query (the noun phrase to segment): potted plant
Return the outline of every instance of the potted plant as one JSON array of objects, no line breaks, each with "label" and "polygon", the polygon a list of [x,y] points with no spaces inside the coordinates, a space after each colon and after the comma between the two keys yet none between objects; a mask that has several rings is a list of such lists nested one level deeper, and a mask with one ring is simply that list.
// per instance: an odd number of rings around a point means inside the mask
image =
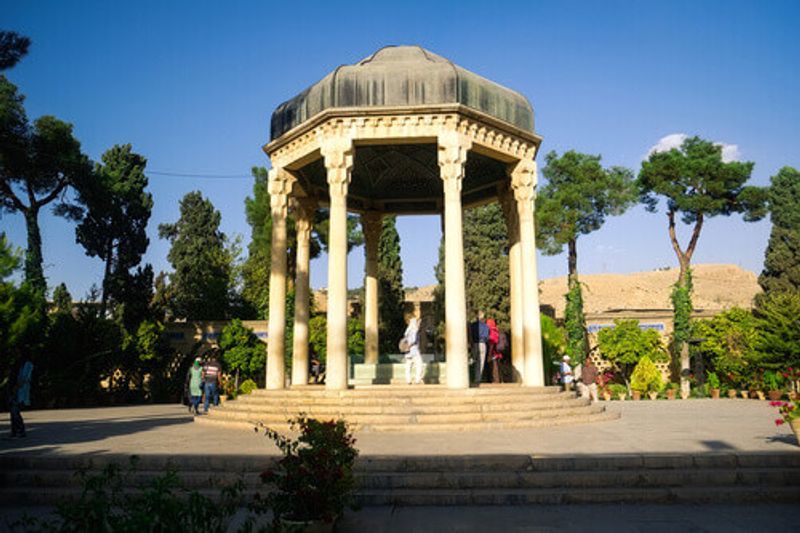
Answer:
[{"label": "potted plant", "polygon": [[631,387],[633,391],[633,399],[636,400],[645,392],[651,395],[651,399],[655,399],[662,386],[662,380],[661,373],[649,357],[645,354],[637,364],[631,376]]},{"label": "potted plant", "polygon": [[677,392],[680,388],[680,383],[670,382],[666,388],[666,396],[668,400],[675,400]]},{"label": "potted plant", "polygon": [[627,386],[620,384],[612,384],[608,386],[608,387],[613,395],[615,395],[620,401],[624,401],[627,396]]},{"label": "potted plant", "polygon": [[707,376],[706,381],[710,390],[711,398],[714,399],[719,399],[720,395],[720,380],[715,372],[709,372]]},{"label": "potted plant", "polygon": [[787,402],[779,401],[770,402],[770,405],[774,407],[778,407],[780,418],[775,420],[775,425],[782,425],[785,423],[789,423],[799,444],[800,444],[800,406],[796,400],[791,400]]},{"label": "potted plant", "polygon": [[789,367],[786,372],[782,373],[783,378],[788,382],[789,386],[789,391],[788,393],[790,400],[799,400],[798,396],[800,395],[800,369],[796,369]]},{"label": "potted plant", "polygon": [[765,386],[763,372],[759,371],[754,373],[750,380],[749,387],[750,394],[750,398],[756,398],[760,400],[764,400],[765,398],[764,390]]},{"label": "potted plant", "polygon": [[610,401],[612,398],[612,393],[608,386],[607,385],[602,388],[602,395],[605,401]]},{"label": "potted plant", "polygon": [[783,397],[782,384],[782,374],[768,370],[764,374],[764,384],[770,401],[778,401]]},{"label": "potted plant", "polygon": [[282,458],[260,476],[263,482],[273,484],[275,489],[262,500],[265,506],[273,512],[275,528],[288,527],[293,530],[308,531],[332,530],[334,523],[351,503],[355,487],[353,467],[358,452],[354,446],[355,441],[347,424],[342,420],[321,421],[303,415],[290,421],[292,430],[300,433],[295,439],[284,436],[269,428],[265,428],[265,435],[273,441],[283,454]]}]

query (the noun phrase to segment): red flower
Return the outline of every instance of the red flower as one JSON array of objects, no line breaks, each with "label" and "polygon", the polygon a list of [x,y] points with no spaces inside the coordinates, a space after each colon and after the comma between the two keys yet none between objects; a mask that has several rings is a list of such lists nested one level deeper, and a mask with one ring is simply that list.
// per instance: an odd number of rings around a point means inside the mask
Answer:
[{"label": "red flower", "polygon": [[775,424],[779,426],[784,424],[786,422],[782,419],[776,419],[775,422]]}]

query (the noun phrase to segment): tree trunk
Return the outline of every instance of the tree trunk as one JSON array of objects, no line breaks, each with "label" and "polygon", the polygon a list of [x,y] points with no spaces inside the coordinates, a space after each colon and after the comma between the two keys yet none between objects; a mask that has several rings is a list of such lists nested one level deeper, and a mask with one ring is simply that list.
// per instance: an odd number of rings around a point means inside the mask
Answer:
[{"label": "tree trunk", "polygon": [[106,253],[104,275],[102,284],[101,307],[101,317],[105,317],[108,299],[108,292],[113,256],[113,246],[110,241],[106,248]]},{"label": "tree trunk", "polygon": [[568,288],[571,289],[578,283],[577,264],[577,252],[576,239],[570,239],[568,242]]},{"label": "tree trunk", "polygon": [[43,263],[41,234],[38,219],[38,207],[30,206],[24,212],[27,231],[27,247],[25,259],[25,280],[39,293],[44,295],[47,289],[45,277],[43,271]]}]

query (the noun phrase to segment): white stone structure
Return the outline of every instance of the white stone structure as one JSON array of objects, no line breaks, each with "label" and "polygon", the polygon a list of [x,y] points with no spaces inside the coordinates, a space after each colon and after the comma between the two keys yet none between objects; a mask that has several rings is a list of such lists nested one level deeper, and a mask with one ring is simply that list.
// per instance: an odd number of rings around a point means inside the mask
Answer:
[{"label": "white stone structure", "polygon": [[267,389],[284,389],[286,265],[286,221],[290,205],[297,223],[297,267],[292,384],[307,384],[308,339],[309,239],[313,209],[318,205],[329,208],[327,335],[327,389],[347,389],[347,211],[360,213],[366,242],[365,363],[378,362],[377,246],[383,214],[442,213],[445,239],[446,383],[450,389],[469,388],[467,325],[461,213],[465,207],[500,200],[507,220],[510,239],[511,325],[512,362],[524,385],[544,386],[535,245],[534,206],[536,179],[536,155],[542,138],[533,131],[533,109],[523,96],[463,69],[420,47],[386,47],[355,65],[341,67],[293,99],[279,106],[272,118],[272,140],[263,148],[273,164],[269,176],[272,228]]}]

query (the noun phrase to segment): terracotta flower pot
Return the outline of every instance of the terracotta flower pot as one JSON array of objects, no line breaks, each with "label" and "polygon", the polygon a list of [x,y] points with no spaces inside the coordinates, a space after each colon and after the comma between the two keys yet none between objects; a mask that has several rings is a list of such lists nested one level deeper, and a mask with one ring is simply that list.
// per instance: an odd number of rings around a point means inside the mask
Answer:
[{"label": "terracotta flower pot", "polygon": [[727,393],[729,398],[731,399],[735,399],[737,395],[737,391],[734,389],[729,389]]},{"label": "terracotta flower pot", "polygon": [[783,395],[783,391],[779,390],[771,390],[767,392],[770,401],[780,401]]},{"label": "terracotta flower pot", "polygon": [[650,391],[649,393],[648,391],[648,395],[650,399],[651,400],[657,400],[658,396],[658,392],[654,391]]},{"label": "terracotta flower pot", "polygon": [[641,400],[641,392],[639,391],[634,390],[633,392],[632,390],[632,399],[635,401],[637,401]]},{"label": "terracotta flower pot", "polygon": [[675,400],[676,398],[676,393],[675,389],[668,389],[666,392],[667,399],[670,400]]},{"label": "terracotta flower pot", "polygon": [[612,394],[609,392],[603,392],[603,397],[605,401],[611,401],[612,398]]},{"label": "terracotta flower pot", "polygon": [[799,446],[800,444],[800,418],[797,418],[790,421],[790,425],[795,435],[795,436]]},{"label": "terracotta flower pot", "polygon": [[765,400],[766,397],[764,392],[759,390],[760,391],[756,391],[757,398],[762,401]]},{"label": "terracotta flower pot", "polygon": [[740,391],[741,397],[744,399],[748,399],[749,397],[749,391],[745,390],[741,390],[743,391]]},{"label": "terracotta flower pot", "polygon": [[625,401],[627,396],[627,393],[621,392],[617,394],[619,401]]},{"label": "terracotta flower pot", "polygon": [[712,389],[711,390],[711,398],[714,399],[719,399],[720,397],[720,389],[716,388]]}]

